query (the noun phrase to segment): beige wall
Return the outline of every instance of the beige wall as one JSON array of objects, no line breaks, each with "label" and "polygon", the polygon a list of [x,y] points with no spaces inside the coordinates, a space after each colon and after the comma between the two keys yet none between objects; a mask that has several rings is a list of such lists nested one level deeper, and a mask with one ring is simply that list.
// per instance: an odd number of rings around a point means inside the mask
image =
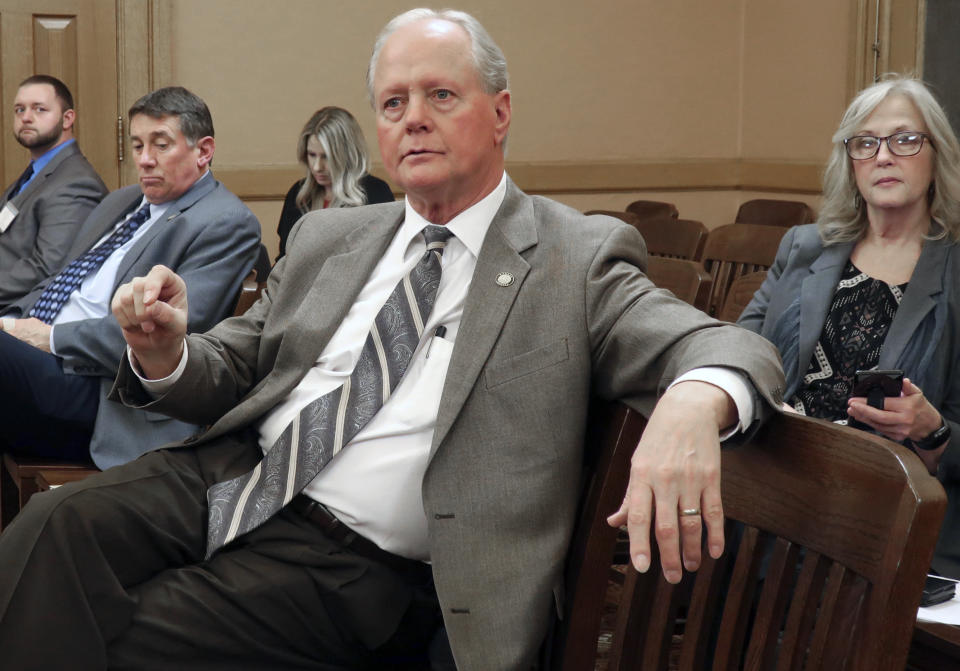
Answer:
[{"label": "beige wall", "polygon": [[[817,204],[818,173],[829,149],[829,139],[846,101],[856,0],[745,0],[709,3],[698,0],[606,0],[589,4],[572,0],[527,0],[519,4],[492,0],[468,0],[456,4],[479,17],[504,49],[510,65],[514,109],[508,169],[527,190],[545,192],[580,209],[621,207],[635,198],[667,199],[677,203],[684,217],[702,219],[710,228],[731,221],[739,203],[755,195],[795,197]],[[411,5],[390,0],[358,0],[348,3],[313,0],[171,0],[171,79],[192,89],[209,102],[217,127],[216,172],[255,207],[272,251],[280,196],[295,176],[294,141],[303,122],[319,105],[338,104],[356,113],[376,159],[375,132],[362,81],[374,34],[392,16]]]}]

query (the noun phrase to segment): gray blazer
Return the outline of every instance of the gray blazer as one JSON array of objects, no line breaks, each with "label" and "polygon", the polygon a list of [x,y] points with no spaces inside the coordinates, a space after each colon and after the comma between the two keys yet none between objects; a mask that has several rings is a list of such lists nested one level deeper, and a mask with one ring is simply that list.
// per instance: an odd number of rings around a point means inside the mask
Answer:
[{"label": "gray blazer", "polygon": [[[620,399],[649,412],[661,390],[681,373],[702,365],[724,365],[743,371],[770,402],[778,405],[783,383],[775,351],[766,341],[740,329],[713,320],[651,284],[641,271],[647,261],[644,246],[636,230],[612,218],[585,216],[553,201],[525,195],[509,181],[507,195],[482,244],[445,382],[427,470],[422,485],[433,572],[448,635],[460,670],[528,669],[534,663],[553,611],[562,612],[563,567],[578,501],[585,423],[591,395]],[[228,441],[272,409],[304,377],[351,306],[403,219],[403,203],[309,212],[294,230],[287,253],[270,275],[264,297],[242,317],[227,320],[204,335],[189,336],[187,372],[164,397],[150,404],[124,364],[114,392],[126,402],[170,413],[192,423],[213,425],[191,442],[202,445]],[[495,279],[506,271],[516,280],[504,288]]]},{"label": "gray blazer", "polygon": [[[82,224],[108,191],[98,175],[82,154],[77,144],[73,143],[62,149],[28,185],[10,201],[20,212],[5,232],[0,235],[0,310],[22,297],[41,281],[59,271],[63,266],[69,249]],[[0,199],[0,210],[7,204],[11,184]]]},{"label": "gray blazer", "polygon": [[[944,574],[960,579],[960,422],[960,246],[946,241],[926,241],[919,259],[881,350],[878,367],[882,369],[899,368],[904,351],[918,327],[939,302],[945,305],[945,321],[941,337],[925,370],[904,370],[905,375],[913,380],[921,380],[924,394],[950,424],[953,437],[942,458],[938,476],[948,492],[949,506],[932,566]],[[798,370],[801,375],[807,370],[839,280],[853,248],[853,242],[823,247],[815,223],[790,229],[784,237],[765,281],[743,312],[737,323],[770,339],[777,320],[799,294],[801,308]]]},{"label": "gray blazer", "polygon": [[[156,222],[129,250],[118,269],[113,289],[135,277],[144,275],[156,264],[166,265],[182,276],[187,285],[189,305],[188,330],[202,332],[232,313],[241,283],[252,267],[259,249],[261,229],[258,220],[238,198],[209,174],[199,180],[167,210],[162,221]],[[198,427],[173,420],[166,416],[125,407],[105,399],[126,350],[122,330],[109,312],[106,317],[58,324],[53,329],[54,351],[62,358],[64,373],[99,376],[101,380],[101,398],[90,448],[94,461],[101,469],[127,462],[153,447],[194,433]],[[135,185],[120,189],[108,195],[86,221],[67,257],[70,261],[86,251],[140,202],[143,195],[139,187]],[[41,283],[9,310],[25,316],[50,280]]]}]

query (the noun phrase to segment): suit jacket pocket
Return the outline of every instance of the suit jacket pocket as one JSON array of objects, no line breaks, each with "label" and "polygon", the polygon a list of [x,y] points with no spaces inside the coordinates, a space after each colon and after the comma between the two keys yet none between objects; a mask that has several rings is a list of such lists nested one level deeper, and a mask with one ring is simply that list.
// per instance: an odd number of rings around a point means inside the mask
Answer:
[{"label": "suit jacket pocket", "polygon": [[569,358],[567,339],[563,338],[552,343],[487,367],[484,374],[486,387],[489,389],[504,383],[538,371],[566,360]]}]

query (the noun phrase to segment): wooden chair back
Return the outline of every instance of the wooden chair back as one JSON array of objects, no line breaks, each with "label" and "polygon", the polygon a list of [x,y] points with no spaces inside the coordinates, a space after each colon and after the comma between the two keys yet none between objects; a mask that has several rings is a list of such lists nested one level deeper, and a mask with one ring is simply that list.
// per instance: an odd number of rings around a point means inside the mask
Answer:
[{"label": "wooden chair back", "polygon": [[702,260],[713,281],[712,293],[709,305],[708,313],[713,316],[718,315],[734,280],[743,275],[760,270],[766,270],[772,265],[781,239],[787,229],[781,227],[767,226],[755,224],[730,224],[713,229],[709,234],[703,250]]},{"label": "wooden chair back", "polygon": [[[713,669],[868,671],[899,671],[904,668],[921,592],[946,505],[946,494],[916,456],[903,447],[866,432],[792,414],[777,414],[743,446],[724,450],[722,458],[722,498],[727,521],[727,549],[718,561],[706,557],[697,573],[685,573],[682,584],[672,587],[661,576],[657,555],[646,575],[628,569],[618,604],[607,665],[608,670]],[[571,576],[563,671],[593,670],[600,616],[595,601],[603,596],[614,544],[604,528],[583,547],[574,544],[571,566],[581,572]],[[609,424],[606,439],[619,441],[624,452],[630,452],[644,424],[633,412],[620,409]],[[619,502],[620,488],[606,500]],[[610,486],[624,486],[625,473]],[[627,468],[629,457],[612,465]],[[590,600],[580,589],[596,590]],[[605,528],[605,520],[594,518],[594,524]]]},{"label": "wooden chair back", "polygon": [[752,299],[755,293],[759,289],[766,277],[768,270],[760,270],[737,277],[731,285],[718,316],[721,321],[735,322]]},{"label": "wooden chair back", "polygon": [[584,214],[588,216],[595,215],[602,215],[617,218],[635,227],[637,226],[637,217],[630,213],[622,211],[595,209],[585,211]]},{"label": "wooden chair back", "polygon": [[638,219],[635,225],[642,235],[646,243],[650,255],[692,260],[699,260],[703,251],[709,232],[705,225],[699,221],[683,219],[661,218],[649,219]]},{"label": "wooden chair back", "polygon": [[659,287],[667,289],[682,300],[702,310],[706,310],[711,292],[712,280],[700,262],[683,259],[651,256],[648,257],[647,276]]},{"label": "wooden chair back", "polygon": [[739,208],[734,222],[788,227],[810,223],[815,220],[815,215],[812,209],[804,202],[773,199],[754,199],[743,203]]},{"label": "wooden chair back", "polygon": [[266,281],[258,282],[256,268],[245,277],[238,293],[234,312],[232,316],[241,316],[259,299],[262,292],[266,285]]},{"label": "wooden chair back", "polygon": [[625,210],[636,215],[641,219],[656,218],[678,218],[678,210],[675,204],[661,201],[645,200],[637,200],[628,205]]}]

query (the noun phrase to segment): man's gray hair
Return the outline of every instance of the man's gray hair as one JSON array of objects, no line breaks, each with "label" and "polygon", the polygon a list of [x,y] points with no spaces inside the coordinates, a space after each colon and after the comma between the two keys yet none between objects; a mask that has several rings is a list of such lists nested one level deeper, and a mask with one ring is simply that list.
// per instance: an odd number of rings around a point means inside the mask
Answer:
[{"label": "man's gray hair", "polygon": [[375,41],[367,73],[367,83],[368,95],[372,106],[376,108],[373,86],[376,66],[382,47],[391,34],[400,28],[415,22],[426,19],[439,19],[453,23],[464,29],[470,38],[474,65],[479,76],[484,90],[488,94],[494,94],[509,88],[509,81],[506,60],[502,51],[479,21],[469,14],[461,11],[448,9],[436,10],[425,8],[416,8],[403,13],[392,19],[382,30]]}]

